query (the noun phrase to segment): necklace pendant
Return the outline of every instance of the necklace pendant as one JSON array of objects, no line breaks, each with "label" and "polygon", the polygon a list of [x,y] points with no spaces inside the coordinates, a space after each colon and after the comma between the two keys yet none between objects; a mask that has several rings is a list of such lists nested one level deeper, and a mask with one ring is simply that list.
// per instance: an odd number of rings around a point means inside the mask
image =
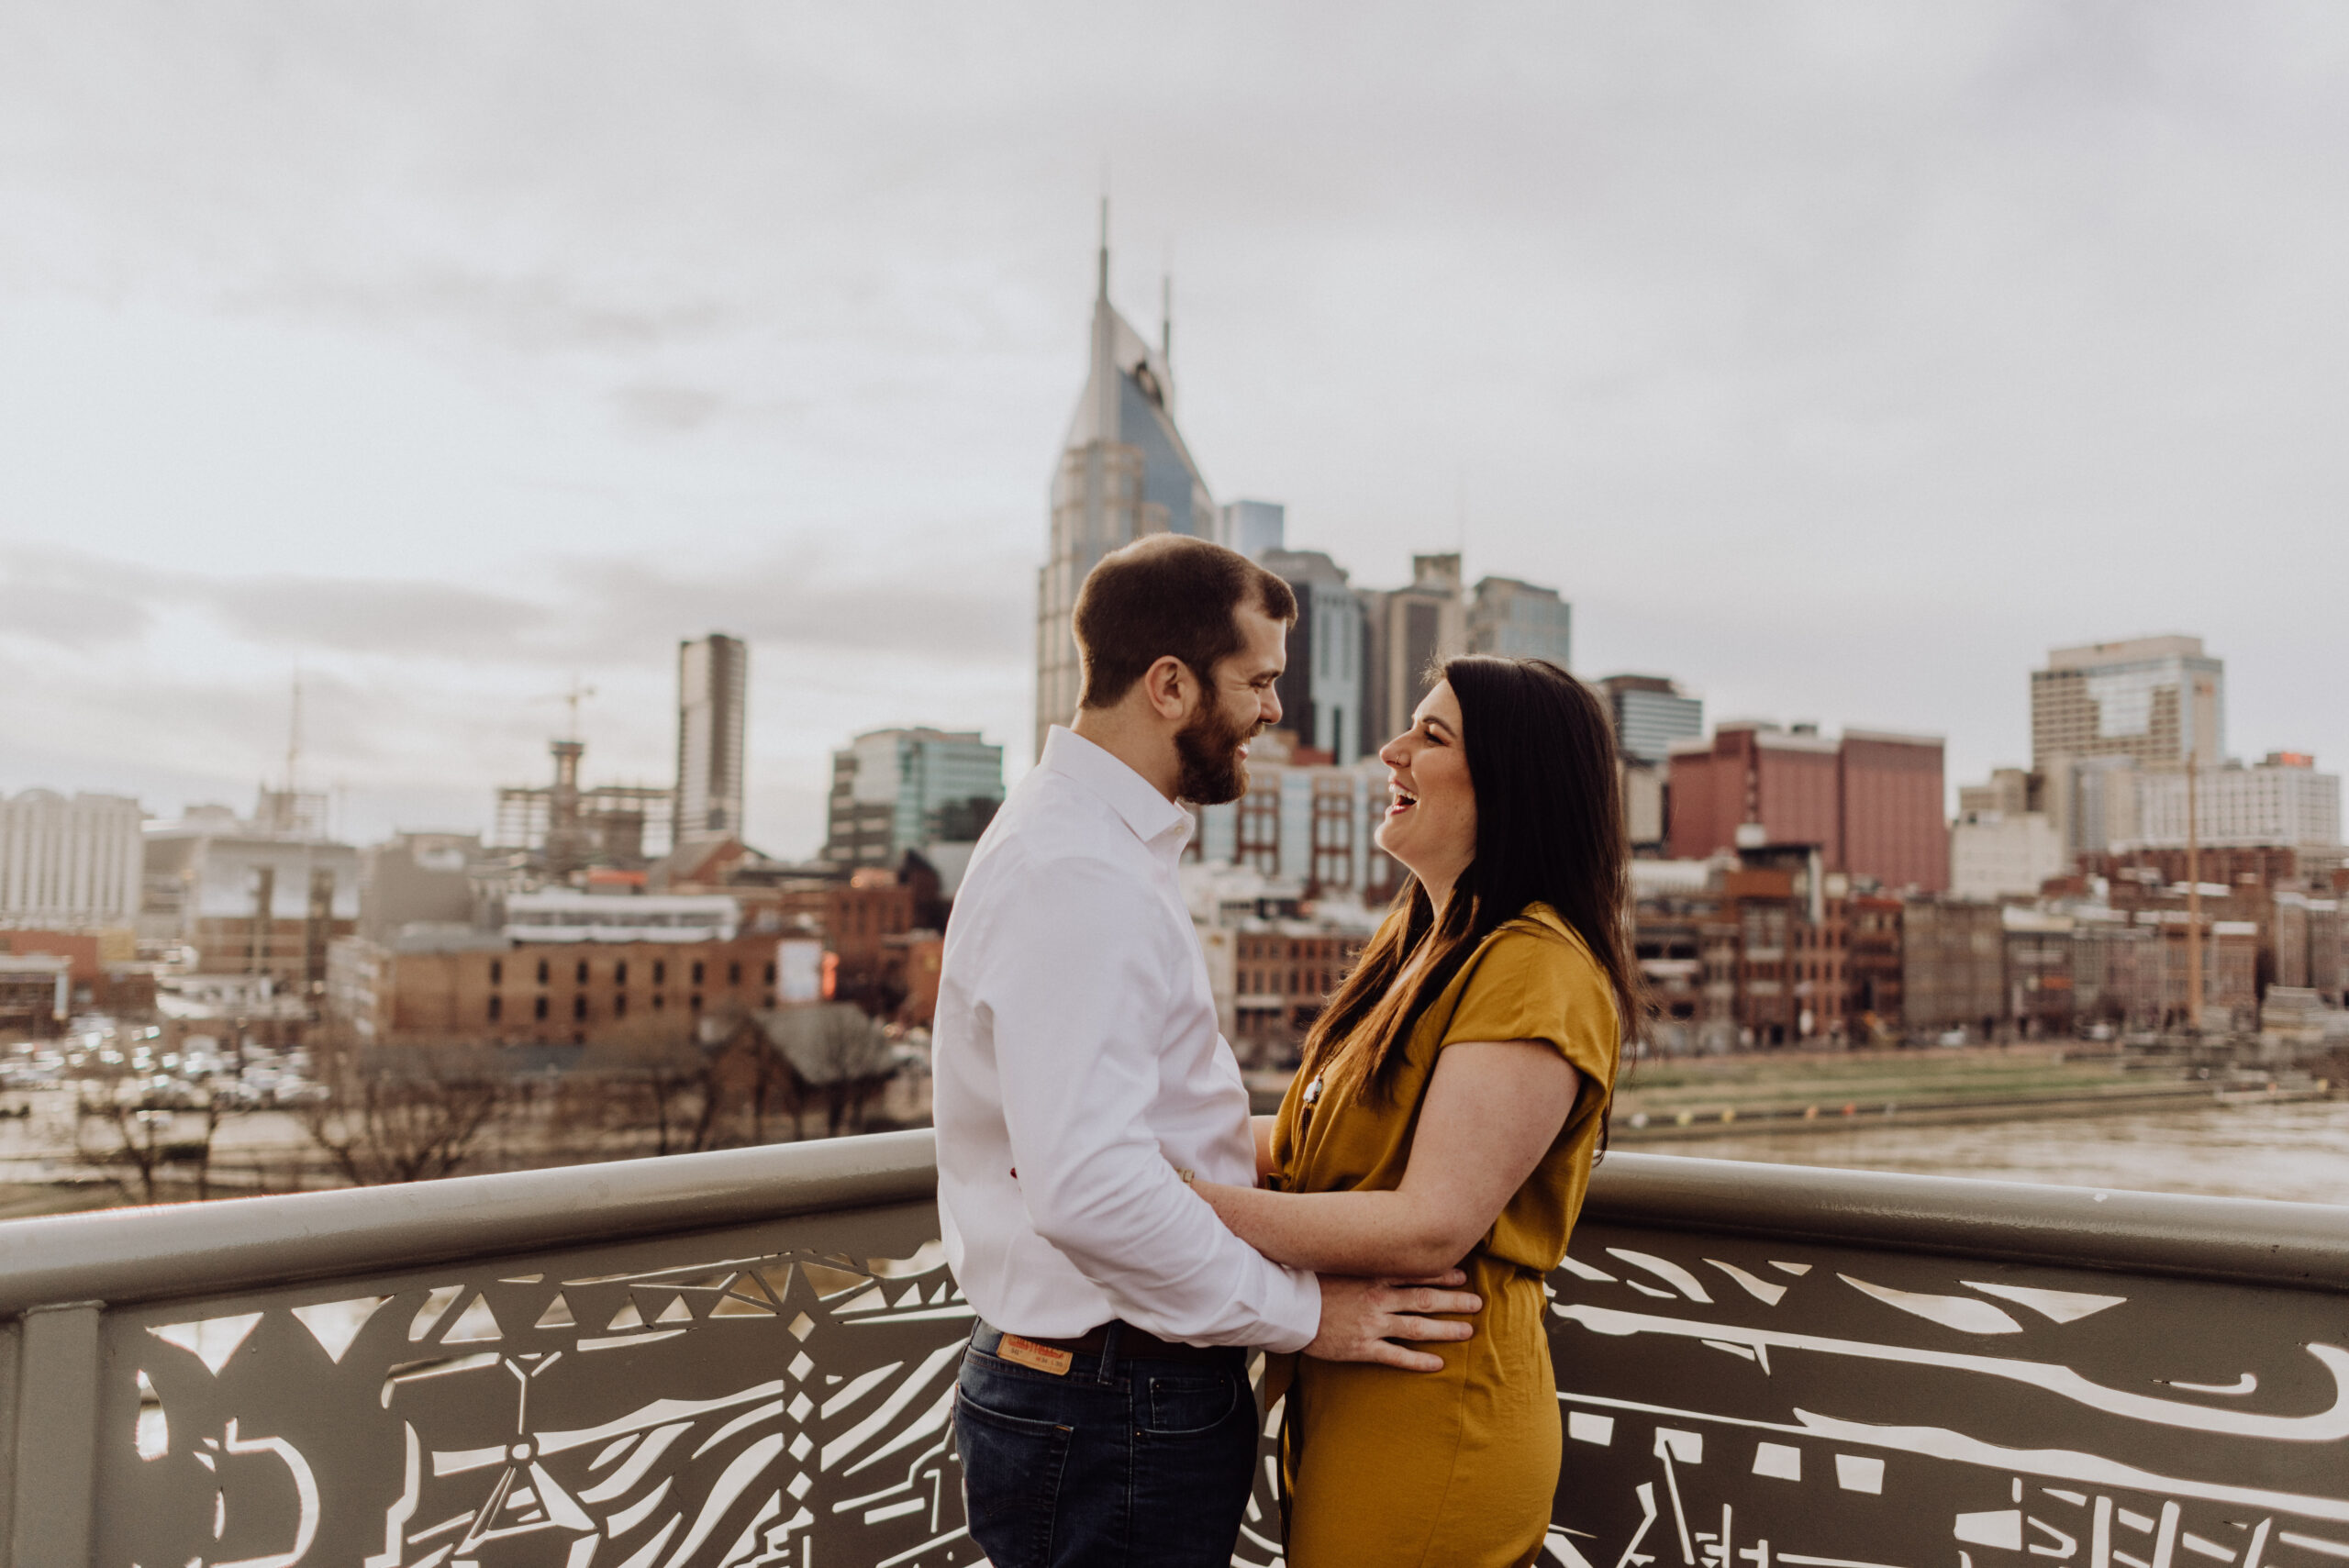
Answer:
[{"label": "necklace pendant", "polygon": [[1306,1085],[1301,1097],[1301,1102],[1304,1106],[1309,1108],[1317,1105],[1322,1091],[1322,1078],[1318,1075]]}]

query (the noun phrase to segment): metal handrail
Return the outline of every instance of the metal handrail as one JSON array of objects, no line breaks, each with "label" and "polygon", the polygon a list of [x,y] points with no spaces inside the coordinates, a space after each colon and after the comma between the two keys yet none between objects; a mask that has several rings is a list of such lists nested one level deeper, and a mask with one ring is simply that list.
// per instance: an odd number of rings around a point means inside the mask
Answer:
[{"label": "metal handrail", "polygon": [[0,1223],[0,1318],[61,1303],[92,1301],[118,1306],[535,1251],[703,1230],[806,1214],[928,1200],[935,1194],[935,1145],[930,1131],[919,1130],[326,1192],[112,1210]]},{"label": "metal handrail", "polygon": [[[64,1302],[139,1303],[572,1245],[696,1231],[799,1215],[925,1200],[936,1192],[935,1137],[918,1130],[331,1192],[107,1211],[0,1223],[0,1318]],[[2349,1290],[2349,1207],[2252,1199],[2216,1198],[1777,1165],[1614,1151],[1594,1174],[1586,1214],[1593,1219],[1662,1228],[1862,1242],[1873,1247],[2317,1289]]]}]

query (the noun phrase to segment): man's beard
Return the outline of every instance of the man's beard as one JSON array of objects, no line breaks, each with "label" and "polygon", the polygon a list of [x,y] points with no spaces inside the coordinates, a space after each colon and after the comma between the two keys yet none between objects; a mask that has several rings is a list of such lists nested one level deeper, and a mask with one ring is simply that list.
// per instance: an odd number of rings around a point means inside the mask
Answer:
[{"label": "man's beard", "polygon": [[1201,806],[1226,804],[1239,799],[1248,790],[1249,775],[1239,749],[1261,728],[1253,719],[1234,724],[1219,710],[1203,708],[1174,737],[1179,764],[1176,795],[1179,799]]}]

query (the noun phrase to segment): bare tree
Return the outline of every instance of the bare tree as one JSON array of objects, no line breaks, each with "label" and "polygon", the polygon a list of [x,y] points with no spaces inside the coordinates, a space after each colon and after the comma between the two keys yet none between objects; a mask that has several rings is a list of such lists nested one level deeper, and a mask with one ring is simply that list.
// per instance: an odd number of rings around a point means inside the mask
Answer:
[{"label": "bare tree", "polygon": [[810,1104],[820,1104],[826,1115],[826,1136],[861,1129],[869,1104],[884,1091],[896,1068],[881,1027],[854,1006],[836,1003],[785,1010],[769,1016],[769,1032],[774,1039],[775,1055],[783,1058],[790,1072],[796,1127],[802,1108]]},{"label": "bare tree", "polygon": [[714,1146],[722,1096],[710,1055],[695,1041],[692,1025],[651,1018],[609,1033],[584,1054],[576,1072],[579,1095],[592,1100],[592,1111],[609,1130],[626,1136],[652,1131],[655,1155],[701,1151]]},{"label": "bare tree", "polygon": [[323,1065],[324,1095],[304,1106],[303,1118],[308,1136],[346,1179],[358,1186],[433,1180],[455,1173],[473,1156],[482,1137],[516,1099],[514,1086],[484,1049],[419,1047],[393,1047],[373,1052],[338,1051]]},{"label": "bare tree", "polygon": [[[196,1202],[211,1197],[210,1165],[214,1143],[222,1123],[236,1112],[225,1100],[207,1090],[199,1090],[192,1102],[169,1102],[158,1095],[124,1094],[125,1079],[101,1079],[95,1089],[86,1084],[76,1098],[74,1139],[77,1162],[100,1173],[131,1202],[151,1205],[162,1199],[164,1180],[172,1167],[189,1167]],[[195,1119],[192,1131],[184,1122],[191,1116]]]}]

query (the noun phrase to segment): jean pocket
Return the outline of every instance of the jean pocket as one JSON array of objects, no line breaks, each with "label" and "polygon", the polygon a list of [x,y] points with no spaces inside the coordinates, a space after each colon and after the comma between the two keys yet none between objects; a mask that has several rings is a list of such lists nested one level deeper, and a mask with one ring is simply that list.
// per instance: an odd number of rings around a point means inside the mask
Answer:
[{"label": "jean pocket", "polygon": [[1147,1431],[1162,1436],[1181,1436],[1215,1430],[1230,1419],[1243,1396],[1244,1380],[1235,1373],[1226,1373],[1199,1376],[1155,1376],[1148,1378],[1145,1391]]},{"label": "jean pocket", "polygon": [[997,1568],[1043,1568],[1050,1561],[1060,1492],[1074,1430],[1064,1424],[997,1411],[973,1400],[967,1389],[957,1388],[953,1420],[963,1480],[965,1511],[971,1536]]}]

